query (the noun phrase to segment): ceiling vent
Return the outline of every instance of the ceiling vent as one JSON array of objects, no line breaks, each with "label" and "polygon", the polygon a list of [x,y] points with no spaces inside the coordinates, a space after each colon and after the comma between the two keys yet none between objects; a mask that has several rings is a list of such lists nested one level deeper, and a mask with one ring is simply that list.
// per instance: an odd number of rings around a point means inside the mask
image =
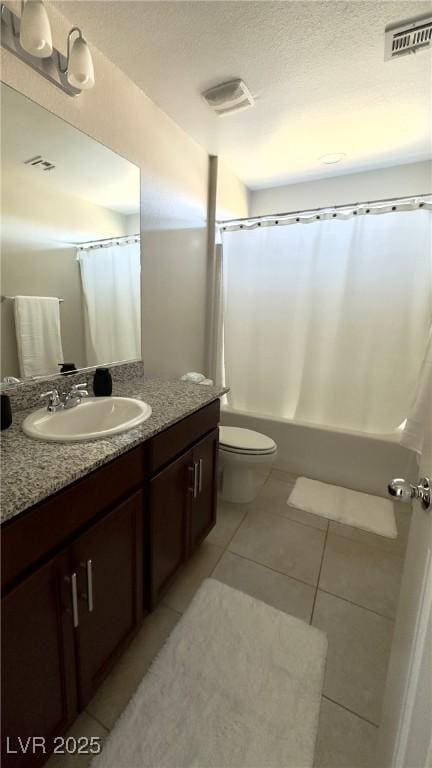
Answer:
[{"label": "ceiling vent", "polygon": [[388,25],[385,30],[385,52],[384,59],[388,60],[424,49],[432,46],[432,15],[428,14],[420,17],[396,24]]},{"label": "ceiling vent", "polygon": [[41,155],[30,158],[23,163],[32,166],[38,166],[40,170],[49,171],[55,168],[56,166],[43,158]]},{"label": "ceiling vent", "polygon": [[218,85],[211,88],[202,93],[203,98],[212,109],[220,116],[226,115],[246,109],[254,105],[255,101],[249,90],[245,84],[241,79],[236,79]]}]

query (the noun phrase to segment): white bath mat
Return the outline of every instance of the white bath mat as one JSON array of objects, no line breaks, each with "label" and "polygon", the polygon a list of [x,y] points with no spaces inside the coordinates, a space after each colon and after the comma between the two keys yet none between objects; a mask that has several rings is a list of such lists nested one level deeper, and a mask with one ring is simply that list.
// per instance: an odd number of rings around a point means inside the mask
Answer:
[{"label": "white bath mat", "polygon": [[315,741],[317,731],[327,643],[325,633],[305,623],[213,579],[206,579],[188,609],[175,628],[108,738],[102,752],[92,763],[92,768],[285,768],[312,767]]},{"label": "white bath mat", "polygon": [[290,506],[314,514],[393,539],[397,537],[397,530],[392,501],[383,498],[314,480],[304,477],[299,477],[296,482],[287,502]]}]

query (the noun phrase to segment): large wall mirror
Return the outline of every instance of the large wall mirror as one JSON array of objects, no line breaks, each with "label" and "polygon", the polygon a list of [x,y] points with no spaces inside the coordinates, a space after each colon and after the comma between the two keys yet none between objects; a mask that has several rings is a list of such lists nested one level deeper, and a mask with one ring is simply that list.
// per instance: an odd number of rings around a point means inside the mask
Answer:
[{"label": "large wall mirror", "polygon": [[1,176],[2,180],[1,201],[2,224],[1,229],[1,381],[12,378],[21,380],[59,373],[61,364],[72,364],[79,368],[141,358],[140,243],[140,172],[136,166],[9,87],[1,83]]}]

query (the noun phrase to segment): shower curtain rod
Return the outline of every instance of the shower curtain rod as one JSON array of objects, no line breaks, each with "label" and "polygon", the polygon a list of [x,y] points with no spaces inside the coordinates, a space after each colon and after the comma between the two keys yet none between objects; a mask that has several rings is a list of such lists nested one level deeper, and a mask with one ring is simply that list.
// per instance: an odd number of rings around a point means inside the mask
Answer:
[{"label": "shower curtain rod", "polygon": [[112,242],[113,243],[120,241],[127,240],[132,240],[135,238],[140,239],[140,234],[138,233],[128,235],[106,238],[95,240],[87,241],[80,243],[75,243],[77,248],[85,248],[98,247],[99,244]]},{"label": "shower curtain rod", "polygon": [[227,220],[216,221],[217,225],[223,229],[225,225],[233,224],[241,222],[248,222],[269,220],[299,215],[307,213],[315,213],[323,211],[340,210],[340,209],[361,207],[366,206],[371,206],[377,204],[394,203],[402,201],[409,201],[432,196],[432,193],[422,193],[422,194],[372,200],[373,201],[358,202],[311,208],[272,214],[267,214],[251,217],[235,218]]}]

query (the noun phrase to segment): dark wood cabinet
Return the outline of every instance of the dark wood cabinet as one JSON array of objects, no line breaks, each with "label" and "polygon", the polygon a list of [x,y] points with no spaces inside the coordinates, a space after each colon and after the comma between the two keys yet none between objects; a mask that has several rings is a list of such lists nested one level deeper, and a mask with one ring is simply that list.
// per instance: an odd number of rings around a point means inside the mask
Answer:
[{"label": "dark wood cabinet", "polygon": [[95,691],[115,658],[131,638],[140,622],[142,613],[143,559],[142,521],[143,511],[143,492],[138,492],[107,515],[76,541],[71,547],[71,559],[73,571],[77,574],[78,612],[79,624],[76,631],[79,707],[84,707]]},{"label": "dark wood cabinet", "polygon": [[[2,735],[3,746],[2,765],[8,768],[42,764],[46,758],[42,752],[33,749],[32,737],[43,737],[48,745],[55,736],[64,732],[77,713],[77,695],[75,669],[74,636],[69,578],[70,570],[68,553],[61,553],[40,568],[6,596],[2,601]],[[22,754],[26,746],[30,754]]]},{"label": "dark wood cabinet", "polygon": [[218,442],[218,430],[215,429],[194,447],[192,454],[192,466],[196,467],[197,478],[195,494],[192,491],[189,512],[189,530],[188,555],[190,555],[208,534],[216,522],[217,486],[217,464]]},{"label": "dark wood cabinet", "polygon": [[150,482],[149,506],[150,514],[150,549],[151,553],[150,566],[151,606],[155,606],[185,560],[187,555],[187,527],[188,486],[192,481],[192,454],[189,450],[156,475]]},{"label": "dark wood cabinet", "polygon": [[2,600],[2,701],[3,756],[6,766],[37,765],[45,759],[35,743],[28,742],[28,755],[21,752],[29,737],[45,737],[45,748],[49,751],[54,737],[63,732],[89,700],[114,661],[135,631],[142,618],[143,552],[142,528],[143,492],[138,492],[114,509],[73,542],[68,549],[55,557],[25,580]]},{"label": "dark wood cabinet", "polygon": [[[182,566],[215,523],[219,404],[217,400],[178,422],[154,437],[67,487],[2,526],[2,754],[5,768],[35,768],[46,761],[55,736],[62,735],[87,703],[137,629],[146,611],[155,606]],[[43,736],[47,752],[39,751],[30,740]]]},{"label": "dark wood cabinet", "polygon": [[150,570],[151,596],[151,605],[153,609],[172,582],[178,570],[209,532],[216,522],[216,486],[218,435],[219,430],[215,429],[191,449],[169,464],[150,481],[150,494],[149,498],[151,555]]}]

